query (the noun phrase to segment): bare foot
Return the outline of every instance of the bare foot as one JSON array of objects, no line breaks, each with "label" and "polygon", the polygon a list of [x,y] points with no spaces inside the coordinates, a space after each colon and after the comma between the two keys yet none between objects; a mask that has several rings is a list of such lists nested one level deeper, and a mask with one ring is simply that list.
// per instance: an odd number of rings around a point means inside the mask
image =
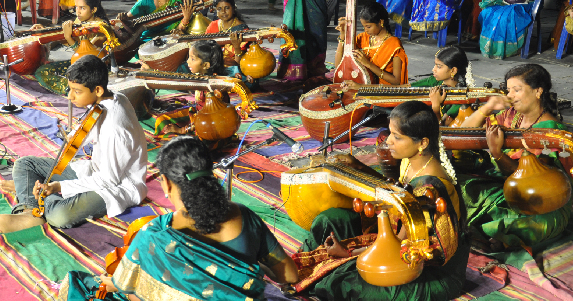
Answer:
[{"label": "bare foot", "polygon": [[168,133],[169,133],[186,134],[186,129],[178,126],[179,125],[173,124],[168,124],[163,128],[163,132]]},{"label": "bare foot", "polygon": [[17,214],[0,214],[0,233],[9,233],[18,231],[30,228],[36,226],[44,224],[45,222],[44,218],[36,217],[32,215],[31,211],[27,211]]},{"label": "bare foot", "polygon": [[13,180],[0,180],[0,189],[8,193],[14,193],[15,191],[15,185]]}]

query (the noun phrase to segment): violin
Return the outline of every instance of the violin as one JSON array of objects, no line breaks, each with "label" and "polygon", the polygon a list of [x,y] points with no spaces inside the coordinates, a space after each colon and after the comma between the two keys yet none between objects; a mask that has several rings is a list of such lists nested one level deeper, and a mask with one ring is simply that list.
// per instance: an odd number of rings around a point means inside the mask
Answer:
[{"label": "violin", "polygon": [[[55,174],[61,175],[71,160],[72,160],[90,131],[94,126],[101,116],[103,112],[103,107],[98,104],[94,104],[86,114],[86,115],[79,127],[68,141],[69,142],[63,144],[56,158],[57,159],[49,176],[45,179],[44,184],[47,185]],[[42,217],[44,214],[44,207],[46,195],[46,191],[42,189],[39,194],[38,203],[38,208],[34,208],[32,214],[37,217]]]},{"label": "violin", "polygon": [[[115,247],[115,249],[107,255],[105,259],[106,265],[106,272],[111,276],[115,271],[121,260],[127,251],[136,234],[140,231],[139,230],[149,222],[157,217],[157,215],[152,215],[139,218],[132,222],[128,228],[126,233],[123,237],[124,243],[124,247]],[[100,299],[105,299],[107,292],[106,285],[102,283],[99,287],[97,293],[95,294],[95,298]],[[92,298],[90,301],[94,300]]]}]

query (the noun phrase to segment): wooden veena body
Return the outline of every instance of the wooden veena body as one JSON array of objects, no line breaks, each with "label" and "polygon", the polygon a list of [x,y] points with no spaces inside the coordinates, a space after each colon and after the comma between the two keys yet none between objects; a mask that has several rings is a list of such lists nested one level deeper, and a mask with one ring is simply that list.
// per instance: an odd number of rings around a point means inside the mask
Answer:
[{"label": "wooden veena body", "polygon": [[[221,46],[231,43],[230,37],[230,33],[216,33],[212,34],[188,35],[183,36],[171,35],[157,37],[141,46],[139,50],[139,58],[150,66],[151,68],[162,71],[176,71],[178,66],[182,64],[187,56],[190,43],[200,40],[214,40]],[[290,52],[298,48],[292,35],[288,31],[286,25],[279,27],[272,27],[241,31],[243,37],[243,41],[261,41],[265,38],[271,42],[275,39],[282,38],[286,42],[280,46],[283,56],[287,57]]]},{"label": "wooden veena body", "polygon": [[[432,226],[429,217],[429,212],[424,206],[424,201],[419,201],[407,190],[382,179],[368,175],[340,163],[326,163],[323,156],[314,156],[309,167],[289,171],[281,173],[281,192],[283,201],[290,218],[302,228],[309,230],[313,220],[319,213],[330,208],[353,208],[353,198],[358,198],[367,203],[372,203],[383,207],[392,215],[400,218],[407,234],[408,246],[404,253],[409,253],[409,258],[416,258],[415,261],[408,262],[410,268],[414,270],[414,279],[419,275],[418,271],[419,265],[425,260],[432,259],[429,235]],[[399,252],[396,257],[400,257]]]},{"label": "wooden veena body", "polygon": [[[55,41],[60,41],[65,40],[63,30],[61,26],[56,26],[38,30],[21,32],[14,38],[0,44],[0,56],[7,55],[9,63],[21,59],[25,59],[21,63],[10,66],[11,72],[21,75],[33,74],[38,67],[40,66],[42,59],[46,57],[46,53],[42,46],[44,44]],[[73,25],[72,37],[76,37],[99,32],[101,22],[89,22],[87,23],[77,24]]]},{"label": "wooden veena body", "polygon": [[334,83],[341,83],[345,80],[351,80],[360,84],[369,84],[378,83],[377,77],[364,66],[356,61],[352,52],[355,50],[356,22],[357,22],[356,15],[356,0],[347,0],[346,7],[346,23],[344,47],[343,55],[340,63],[336,68],[333,80]]},{"label": "wooden veena body", "polygon": [[[149,28],[162,25],[168,22],[183,19],[183,14],[180,6],[176,7],[170,7],[162,11],[144,16],[128,21],[124,21],[116,19],[110,21],[116,36],[122,45],[115,50],[116,62],[121,65],[129,61],[135,54],[140,44],[140,37],[143,32]],[[200,1],[194,1],[193,11],[197,11],[214,6],[214,0],[198,0]]]},{"label": "wooden veena body", "polygon": [[[358,90],[350,90],[343,92],[340,84],[332,84],[316,88],[301,96],[299,100],[299,110],[303,125],[313,139],[321,141],[324,133],[324,125],[326,121],[330,121],[330,136],[334,138],[350,128],[350,121],[353,110],[352,125],[354,125],[362,120],[369,109],[363,105],[368,104],[385,107],[394,107],[405,101],[421,101],[430,105],[431,103],[429,96],[430,87],[365,87]],[[503,90],[483,87],[477,88],[451,88],[445,87],[444,90],[447,94],[444,104],[466,104],[473,103],[480,99],[495,95],[506,95]],[[345,142],[349,137],[340,139],[337,143]]]},{"label": "wooden veena body", "polygon": [[242,118],[248,117],[248,114],[259,107],[253,100],[251,92],[242,81],[236,78],[220,76],[208,76],[168,72],[152,71],[139,71],[129,73],[126,77],[120,78],[115,77],[109,81],[108,89],[125,94],[129,94],[130,96],[126,95],[131,101],[131,96],[142,95],[147,89],[195,90],[206,91],[227,89],[238,94],[243,101],[235,107],[237,111]]}]

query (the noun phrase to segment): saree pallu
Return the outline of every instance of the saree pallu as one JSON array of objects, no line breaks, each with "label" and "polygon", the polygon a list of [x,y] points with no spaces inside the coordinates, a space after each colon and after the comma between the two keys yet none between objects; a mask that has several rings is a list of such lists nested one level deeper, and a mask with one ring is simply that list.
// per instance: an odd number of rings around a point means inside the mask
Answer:
[{"label": "saree pallu", "polygon": [[[447,300],[458,297],[465,280],[465,273],[469,252],[469,247],[464,238],[460,239],[456,251],[443,266],[431,266],[436,262],[426,264],[420,277],[409,283],[403,285],[391,287],[382,287],[371,285],[365,282],[359,274],[356,268],[356,257],[351,258],[335,259],[324,255],[325,251],[320,245],[332,231],[346,245],[351,249],[358,248],[371,244],[373,234],[362,235],[360,214],[347,209],[331,208],[318,215],[313,222],[309,237],[303,245],[304,249],[317,249],[311,252],[294,254],[293,258],[300,267],[299,276],[301,281],[298,285],[309,290],[309,294],[332,300]],[[444,179],[428,176],[414,178],[410,183],[415,187],[430,187],[437,190],[448,202],[448,211],[452,211],[452,218],[456,219],[454,203],[460,204],[449,197],[457,199],[457,191],[450,182],[447,187]],[[315,272],[309,275],[308,268],[313,268]],[[308,281],[316,282],[310,285]]]},{"label": "saree pallu", "polygon": [[524,42],[526,29],[532,21],[531,14],[533,3],[525,4],[502,5],[484,6],[484,0],[480,5],[483,9],[479,16],[479,20],[482,25],[482,30],[480,36],[480,50],[483,56],[488,58],[501,59],[515,55],[518,53]]},{"label": "saree pallu", "polygon": [[405,20],[409,20],[410,16],[412,12],[412,1],[398,0],[377,0],[377,2],[383,5],[387,11],[391,19],[395,21],[397,24],[401,24]]},{"label": "saree pallu", "polygon": [[[366,33],[360,33],[356,39],[356,48],[361,50],[368,56],[369,60],[381,69],[385,71],[393,74],[394,66],[393,58],[398,57],[402,62],[400,78],[400,84],[406,84],[408,81],[408,59],[399,38],[395,37],[390,37],[381,45],[376,49],[369,49],[370,45],[370,36]],[[391,83],[379,78],[379,84],[392,85]]]},{"label": "saree pallu", "polygon": [[[484,178],[466,175],[459,175],[459,181],[464,201],[466,205],[468,225],[476,229],[481,235],[485,235],[486,239],[493,238],[504,243],[507,247],[532,247],[542,242],[559,237],[566,228],[570,218],[572,206],[571,199],[561,208],[551,212],[539,215],[526,215],[513,211],[506,202],[503,192],[505,178],[497,169],[487,172],[488,178]],[[497,119],[498,123],[507,127],[511,128],[517,113],[512,108],[498,114]],[[532,128],[550,128],[566,130],[566,126],[551,120],[536,123]],[[503,152],[513,159],[519,159],[523,153],[523,149],[514,150],[508,149]],[[564,169],[558,158],[556,149],[551,149],[552,153],[548,155],[556,167]],[[541,155],[541,150],[530,149],[536,156]],[[492,158],[492,163],[497,167],[496,162]]]},{"label": "saree pallu", "polygon": [[327,44],[327,37],[328,13],[326,1],[322,0],[289,0],[286,5],[283,17],[283,24],[287,25],[289,31],[295,39],[298,49],[290,53],[288,58],[279,55],[279,63],[277,77],[289,80],[303,80],[310,77],[324,75],[327,71],[325,64]]},{"label": "saree pallu", "polygon": [[447,27],[456,7],[460,4],[461,0],[414,0],[413,5],[411,18],[409,23],[413,30],[420,31],[438,31]]}]

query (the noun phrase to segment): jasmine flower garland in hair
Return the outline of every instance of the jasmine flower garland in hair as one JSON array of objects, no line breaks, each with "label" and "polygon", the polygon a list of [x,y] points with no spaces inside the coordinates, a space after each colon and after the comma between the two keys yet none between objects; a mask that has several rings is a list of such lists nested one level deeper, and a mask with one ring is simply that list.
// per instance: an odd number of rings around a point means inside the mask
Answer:
[{"label": "jasmine flower garland in hair", "polygon": [[441,137],[440,135],[439,142],[439,148],[441,165],[443,166],[446,171],[447,174],[450,178],[453,184],[455,185],[457,184],[457,180],[455,171],[447,155],[445,150],[445,146],[442,141]]},{"label": "jasmine flower garland in hair", "polygon": [[475,81],[473,77],[472,66],[471,62],[468,62],[468,65],[466,69],[465,80],[467,87],[471,88],[475,87]]}]

